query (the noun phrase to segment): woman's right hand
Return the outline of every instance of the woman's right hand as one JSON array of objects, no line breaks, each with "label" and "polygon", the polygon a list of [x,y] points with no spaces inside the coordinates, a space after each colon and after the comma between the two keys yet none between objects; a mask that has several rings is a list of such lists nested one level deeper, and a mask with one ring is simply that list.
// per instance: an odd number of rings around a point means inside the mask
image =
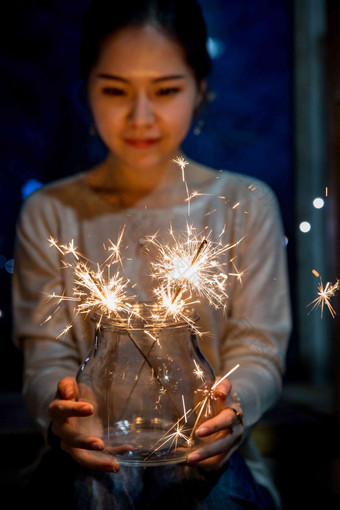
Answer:
[{"label": "woman's right hand", "polygon": [[72,457],[77,462],[81,465],[87,468],[106,472],[115,472],[119,471],[119,464],[113,457],[112,460],[104,460],[93,454],[93,451],[102,451],[104,448],[104,443],[101,438],[82,434],[79,429],[79,419],[93,415],[94,410],[92,404],[85,402],[77,401],[78,395],[78,388],[76,379],[68,377],[61,380],[58,385],[56,396],[49,407],[49,412],[51,419],[51,433],[60,438],[60,447]]}]

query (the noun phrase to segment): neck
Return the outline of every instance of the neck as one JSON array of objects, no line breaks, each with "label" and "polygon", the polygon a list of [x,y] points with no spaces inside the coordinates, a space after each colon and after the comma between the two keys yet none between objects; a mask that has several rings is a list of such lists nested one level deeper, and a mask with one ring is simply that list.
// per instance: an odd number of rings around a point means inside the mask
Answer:
[{"label": "neck", "polygon": [[[189,165],[184,169],[186,185],[182,181],[182,171],[179,165],[170,160],[164,167],[145,171],[133,169],[116,164],[115,159],[109,156],[106,160],[89,172],[86,178],[87,183],[99,196],[116,207],[131,207],[137,205],[149,208],[163,206],[166,202],[169,206],[181,203],[186,200],[188,190],[199,189],[212,179],[217,178],[214,171],[188,159]],[[182,154],[177,153],[173,158],[182,157],[187,160]]]},{"label": "neck", "polygon": [[181,155],[183,157],[182,153],[176,153],[171,159],[164,164],[153,168],[149,168],[145,171],[122,164],[110,153],[103,163],[103,169],[114,188],[120,191],[142,196],[156,190],[165,190],[181,182],[181,169],[171,160]]}]

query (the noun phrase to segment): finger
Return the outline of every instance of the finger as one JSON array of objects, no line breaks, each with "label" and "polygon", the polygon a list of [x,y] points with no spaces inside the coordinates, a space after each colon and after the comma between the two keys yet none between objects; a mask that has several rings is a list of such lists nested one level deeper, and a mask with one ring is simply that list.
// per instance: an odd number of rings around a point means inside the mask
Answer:
[{"label": "finger", "polygon": [[56,399],[49,405],[49,413],[52,420],[63,421],[70,417],[79,417],[90,416],[93,412],[93,406],[90,404],[82,402],[76,402],[72,400],[66,400]]},{"label": "finger", "polygon": [[212,388],[213,388],[214,396],[220,398],[226,398],[229,394],[231,390],[231,384],[228,379],[225,379],[217,378]]},{"label": "finger", "polygon": [[71,427],[66,426],[64,425],[61,429],[57,426],[52,425],[52,432],[57,435],[61,438],[61,442],[70,446],[70,447],[77,448],[94,451],[99,451],[103,450],[105,446],[103,440],[97,437],[80,434]]},{"label": "finger", "polygon": [[198,428],[196,432],[196,436],[200,438],[205,437],[220,431],[233,427],[236,423],[236,417],[234,412],[231,408],[226,408],[217,415],[211,419],[206,421]]},{"label": "finger", "polygon": [[66,399],[68,400],[73,398],[76,399],[78,398],[78,387],[75,379],[71,377],[67,377],[59,381],[59,382],[57,390],[57,397],[62,399]]},{"label": "finger", "polygon": [[[242,434],[238,434],[224,431],[219,438],[218,438],[213,442],[205,445],[194,452],[188,456],[187,461],[190,463],[198,463],[208,459],[220,456],[228,458],[231,454],[230,452],[234,451],[237,447],[240,441]],[[213,463],[217,462],[219,461],[215,459],[210,461]]]},{"label": "finger", "polygon": [[80,449],[71,447],[62,441],[61,446],[63,450],[71,455],[74,460],[84,467],[90,469],[103,472],[118,472],[120,468],[119,463],[114,459],[102,459],[95,456],[95,454],[87,450]]},{"label": "finger", "polygon": [[232,455],[238,448],[238,444],[233,447],[232,446],[228,452],[224,452],[213,457],[208,458],[194,463],[190,462],[191,466],[193,464],[197,467],[205,470],[206,471],[210,471],[222,468],[225,465]]},{"label": "finger", "polygon": [[108,446],[105,448],[105,451],[108,451],[110,454],[115,455],[113,454],[118,454],[122,455],[122,454],[135,451],[135,447],[133,445],[129,444],[125,444],[118,446],[114,447]]}]

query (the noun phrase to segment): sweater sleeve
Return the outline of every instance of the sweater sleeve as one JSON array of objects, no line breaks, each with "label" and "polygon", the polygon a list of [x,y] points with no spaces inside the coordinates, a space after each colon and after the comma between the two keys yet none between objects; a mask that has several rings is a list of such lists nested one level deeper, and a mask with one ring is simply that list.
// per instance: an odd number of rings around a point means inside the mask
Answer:
[{"label": "sweater sleeve", "polygon": [[233,374],[231,380],[233,389],[239,398],[244,414],[244,423],[247,428],[257,422],[265,411],[272,407],[281,392],[282,376],[285,366],[285,357],[291,325],[291,320],[286,262],[285,245],[279,210],[275,195],[263,184],[254,197],[241,227],[246,234],[245,238],[238,247],[237,262],[238,268],[245,272],[243,276],[233,287],[226,332],[222,345],[223,368],[227,371],[234,366],[236,360],[240,365],[239,369]]},{"label": "sweater sleeve", "polygon": [[48,405],[54,398],[59,380],[67,376],[74,376],[79,365],[79,356],[72,333],[61,339],[57,338],[71,319],[67,314],[67,310],[63,307],[54,315],[56,304],[47,297],[52,294],[61,295],[63,291],[63,275],[60,260],[55,250],[49,247],[48,239],[51,235],[58,236],[58,219],[49,198],[38,193],[27,200],[22,209],[18,223],[15,254],[15,266],[13,278],[13,341],[24,353],[23,391],[27,407],[30,413],[45,437],[49,422]]}]

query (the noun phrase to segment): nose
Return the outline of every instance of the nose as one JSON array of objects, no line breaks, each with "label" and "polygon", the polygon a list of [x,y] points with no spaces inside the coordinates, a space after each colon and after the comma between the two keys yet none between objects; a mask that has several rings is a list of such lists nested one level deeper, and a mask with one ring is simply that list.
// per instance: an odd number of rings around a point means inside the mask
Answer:
[{"label": "nose", "polygon": [[143,126],[152,124],[155,120],[155,116],[153,111],[153,107],[152,103],[145,93],[139,93],[134,99],[132,103],[130,111],[128,116],[128,120],[136,126]]}]

